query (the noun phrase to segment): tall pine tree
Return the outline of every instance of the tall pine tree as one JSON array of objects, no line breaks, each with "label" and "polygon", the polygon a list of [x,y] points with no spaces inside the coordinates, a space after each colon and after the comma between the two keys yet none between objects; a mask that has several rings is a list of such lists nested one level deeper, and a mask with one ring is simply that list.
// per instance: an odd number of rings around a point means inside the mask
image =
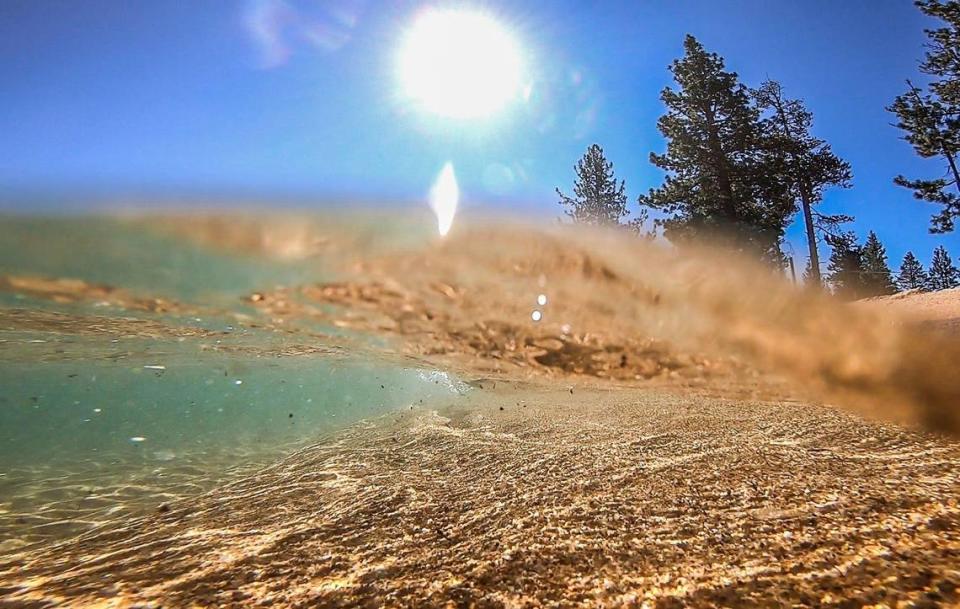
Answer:
[{"label": "tall pine tree", "polygon": [[943,208],[932,217],[930,232],[943,233],[954,230],[955,219],[960,217],[960,172],[957,155],[960,151],[960,0],[920,0],[915,3],[925,14],[943,21],[944,27],[924,30],[929,39],[924,60],[920,66],[921,72],[933,78],[924,91],[907,80],[908,91],[897,97],[888,109],[897,115],[899,128],[906,132],[904,139],[912,145],[917,154],[924,158],[940,158],[946,171],[946,177],[911,180],[901,175],[894,178],[896,184],[913,190],[915,198],[939,205]]},{"label": "tall pine tree", "polygon": [[667,140],[666,154],[651,153],[651,162],[667,172],[664,184],[639,198],[640,204],[662,211],[667,217],[658,221],[668,239],[676,243],[703,237],[722,240],[741,250],[750,251],[782,265],[780,243],[795,206],[783,182],[769,171],[764,130],[758,109],[752,105],[749,90],[738,81],[737,73],[725,71],[724,60],[714,53],[708,53],[694,37],[688,35],[684,43],[685,55],[669,67],[679,88],[665,88],[660,96],[668,111],[658,121],[658,128]]},{"label": "tall pine tree", "polygon": [[827,235],[825,239],[832,251],[829,259],[827,280],[831,287],[834,294],[842,298],[851,300],[861,298],[865,293],[863,277],[863,254],[862,247],[857,244],[856,236],[850,231],[836,235]]},{"label": "tall pine tree", "polygon": [[829,216],[818,212],[813,208],[822,201],[824,189],[830,186],[848,188],[852,175],[849,163],[836,156],[827,143],[811,134],[813,115],[800,101],[786,98],[779,83],[768,79],[751,93],[758,107],[770,115],[763,123],[768,131],[771,152],[779,158],[781,175],[787,180],[791,195],[801,212],[805,227],[809,256],[809,280],[811,284],[821,285],[821,279],[817,232],[831,232],[839,222],[852,220],[847,216]]},{"label": "tall pine tree", "polygon": [[929,279],[920,262],[911,251],[908,251],[903,258],[897,278],[897,286],[901,291],[914,290],[925,290],[928,286]]},{"label": "tall pine tree", "polygon": [[954,265],[945,247],[939,246],[934,250],[929,271],[928,289],[932,291],[948,289],[960,287],[960,271]]},{"label": "tall pine tree", "polygon": [[574,197],[566,196],[558,187],[556,191],[565,212],[574,222],[602,226],[620,225],[622,219],[629,215],[624,180],[618,182],[614,175],[613,164],[607,160],[601,147],[593,143],[578,162],[575,168],[576,178],[574,185]]},{"label": "tall pine tree", "polygon": [[813,267],[812,260],[808,258],[802,274],[802,281],[804,286],[810,287],[823,284],[818,274],[815,280],[813,273]]},{"label": "tall pine tree", "polygon": [[885,249],[874,232],[870,231],[866,241],[861,250],[863,296],[879,296],[893,294],[896,290],[891,271],[888,265],[887,255]]}]

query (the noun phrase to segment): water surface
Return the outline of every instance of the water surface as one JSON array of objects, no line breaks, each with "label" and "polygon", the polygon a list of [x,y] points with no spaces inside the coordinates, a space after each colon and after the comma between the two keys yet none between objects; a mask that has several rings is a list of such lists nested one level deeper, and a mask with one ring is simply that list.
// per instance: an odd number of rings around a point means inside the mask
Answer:
[{"label": "water surface", "polygon": [[333,280],[335,265],[323,256],[270,257],[259,251],[212,247],[127,218],[7,218],[0,222],[0,446],[0,547],[12,548],[63,538],[115,519],[168,507],[171,502],[206,490],[358,420],[390,411],[458,399],[469,388],[454,377],[415,360],[379,357],[365,347],[385,345],[384,338],[316,322],[305,323],[295,332],[273,327],[252,308],[250,295],[282,285]]}]

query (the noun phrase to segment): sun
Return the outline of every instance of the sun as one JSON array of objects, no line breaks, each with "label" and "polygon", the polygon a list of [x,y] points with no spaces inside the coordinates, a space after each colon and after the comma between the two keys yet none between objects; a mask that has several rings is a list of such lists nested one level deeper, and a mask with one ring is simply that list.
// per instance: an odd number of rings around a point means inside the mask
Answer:
[{"label": "sun", "polygon": [[399,55],[398,72],[404,95],[424,110],[449,118],[467,119],[487,116],[501,109],[520,94],[522,73],[521,53],[512,35],[492,17],[483,13],[465,10],[427,9],[420,13],[404,37]]}]

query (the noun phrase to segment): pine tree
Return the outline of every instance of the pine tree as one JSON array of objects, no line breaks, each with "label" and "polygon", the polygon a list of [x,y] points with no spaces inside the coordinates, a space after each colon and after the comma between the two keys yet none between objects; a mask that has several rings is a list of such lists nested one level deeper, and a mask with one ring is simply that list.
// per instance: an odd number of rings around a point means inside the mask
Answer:
[{"label": "pine tree", "polygon": [[802,284],[804,288],[818,291],[823,289],[824,286],[824,282],[819,271],[815,277],[813,273],[812,261],[808,256],[802,275]]},{"label": "pine tree", "polygon": [[957,156],[960,151],[960,48],[960,0],[920,0],[915,3],[926,15],[945,21],[945,27],[924,30],[930,41],[923,61],[920,66],[921,72],[932,77],[925,92],[908,80],[908,91],[896,98],[888,110],[897,115],[899,128],[906,132],[904,139],[912,145],[917,154],[924,158],[939,158],[943,161],[947,177],[911,180],[901,175],[893,179],[896,184],[913,190],[915,198],[942,206],[942,210],[931,218],[931,233],[944,233],[954,231],[955,219],[960,217],[960,173]]},{"label": "pine tree", "polygon": [[857,244],[856,237],[852,232],[846,232],[838,235],[829,235],[824,238],[832,249],[828,265],[828,274],[827,278],[834,294],[842,298],[851,300],[860,298],[865,294],[863,259],[863,248]]},{"label": "pine tree", "polygon": [[817,246],[817,231],[830,232],[840,222],[853,220],[848,216],[830,216],[817,212],[813,207],[822,201],[824,189],[830,186],[849,187],[852,176],[850,165],[834,154],[828,143],[810,134],[814,117],[801,101],[785,98],[780,84],[769,79],[751,93],[759,108],[769,113],[769,117],[763,123],[767,130],[773,153],[778,157],[781,164],[780,170],[786,179],[795,205],[800,208],[805,227],[809,256],[810,283],[822,284],[819,254]]},{"label": "pine tree", "polygon": [[915,290],[923,290],[927,288],[929,279],[921,264],[910,250],[905,255],[901,264],[897,279],[897,285],[900,291]]},{"label": "pine tree", "polygon": [[668,141],[666,154],[651,153],[650,162],[667,172],[664,183],[638,199],[641,205],[661,210],[667,217],[658,221],[668,239],[676,243],[703,237],[723,240],[741,250],[750,251],[782,264],[780,243],[795,206],[782,180],[776,178],[767,163],[765,135],[758,109],[752,105],[747,87],[739,83],[737,73],[725,71],[723,58],[706,51],[694,37],[688,35],[684,43],[685,55],[670,66],[679,89],[665,88],[660,95],[668,111],[658,121],[658,129]]},{"label": "pine tree", "polygon": [[814,276],[812,260],[808,258],[802,274],[802,281],[804,285],[809,287],[822,284],[819,273]]},{"label": "pine tree", "polygon": [[884,247],[875,233],[871,230],[862,249],[863,281],[863,296],[879,296],[892,294],[896,292],[891,270],[888,265],[887,255]]},{"label": "pine tree", "polygon": [[574,222],[603,226],[620,225],[622,219],[629,215],[624,181],[617,182],[613,170],[613,164],[607,160],[601,147],[596,144],[592,144],[575,166],[576,178],[574,185],[574,197],[567,197],[558,187],[556,191],[560,198],[559,203],[565,207],[565,212]]},{"label": "pine tree", "polygon": [[948,289],[960,287],[960,271],[954,265],[945,247],[939,246],[934,251],[930,266],[929,274],[928,289],[932,291]]}]

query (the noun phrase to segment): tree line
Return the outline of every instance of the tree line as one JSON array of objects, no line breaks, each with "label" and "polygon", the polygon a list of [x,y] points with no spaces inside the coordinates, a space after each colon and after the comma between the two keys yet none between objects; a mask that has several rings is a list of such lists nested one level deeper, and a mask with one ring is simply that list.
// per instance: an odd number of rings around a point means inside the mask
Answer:
[{"label": "tree line", "polygon": [[[960,274],[943,246],[936,249],[929,270],[925,271],[911,251],[907,253],[895,278],[888,265],[885,249],[872,230],[863,244],[844,226],[854,218],[845,214],[825,214],[818,208],[828,188],[850,188],[853,176],[850,164],[836,155],[828,143],[812,134],[813,116],[801,100],[788,98],[779,82],[770,79],[751,89],[739,81],[737,72],[727,71],[723,57],[708,51],[690,34],[684,40],[684,55],[668,66],[676,85],[664,88],[659,97],[667,108],[656,124],[668,144],[664,154],[650,153],[650,162],[665,172],[663,184],[638,197],[639,213],[630,219],[624,180],[616,180],[612,164],[597,143],[590,146],[575,167],[576,177],[572,197],[556,189],[565,212],[574,222],[628,228],[649,239],[659,233],[676,245],[707,240],[747,253],[782,269],[787,259],[782,249],[787,228],[796,218],[803,222],[809,255],[804,280],[812,286],[828,285],[839,296],[859,298],[909,289],[933,290],[960,286]],[[951,232],[960,213],[960,175],[956,157],[960,149],[960,0],[920,0],[915,3],[926,14],[940,19],[946,25],[926,32],[930,42],[920,70],[931,79],[924,89],[907,80],[908,90],[894,100],[888,110],[896,116],[904,137],[921,157],[940,159],[946,170],[945,177],[934,179],[893,178],[895,184],[912,189],[916,198],[941,207],[931,220],[931,233]],[[821,276],[820,241],[831,247],[826,276]],[[648,229],[651,210],[658,216]]]},{"label": "tree line", "polygon": [[898,274],[894,275],[889,266],[885,249],[874,232],[870,231],[864,245],[857,244],[855,235],[849,232],[831,240],[831,252],[828,263],[827,281],[833,292],[840,297],[852,299],[886,295],[908,290],[931,291],[960,287],[960,270],[954,264],[945,247],[939,246],[934,251],[929,269],[925,270],[911,250],[906,253],[901,263]]}]

